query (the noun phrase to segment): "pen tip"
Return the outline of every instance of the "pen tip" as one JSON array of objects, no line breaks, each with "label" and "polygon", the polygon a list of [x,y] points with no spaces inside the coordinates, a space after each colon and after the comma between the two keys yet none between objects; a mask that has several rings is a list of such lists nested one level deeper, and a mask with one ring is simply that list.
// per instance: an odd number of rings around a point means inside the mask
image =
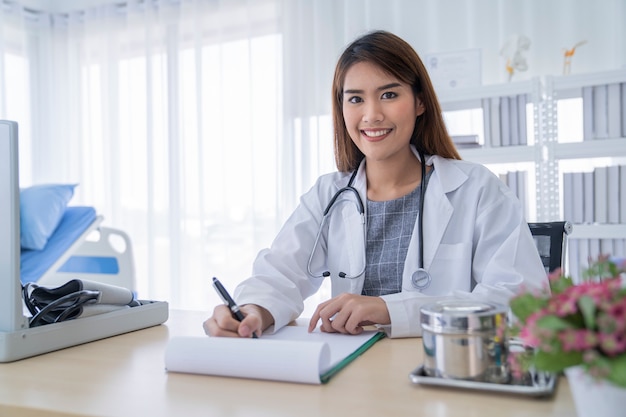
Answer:
[{"label": "pen tip", "polygon": [[216,279],[218,278],[214,277],[212,278],[213,282],[216,282],[218,280]]}]

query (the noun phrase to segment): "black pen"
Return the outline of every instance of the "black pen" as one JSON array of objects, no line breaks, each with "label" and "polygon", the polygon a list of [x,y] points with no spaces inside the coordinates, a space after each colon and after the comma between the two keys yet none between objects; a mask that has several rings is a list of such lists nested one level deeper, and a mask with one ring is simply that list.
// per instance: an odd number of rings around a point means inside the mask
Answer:
[{"label": "black pen", "polygon": [[[216,290],[220,296],[230,309],[234,318],[240,322],[245,318],[239,307],[232,298],[221,283],[216,277],[213,277],[213,285]],[[252,332],[252,338],[257,338],[256,332]]]}]

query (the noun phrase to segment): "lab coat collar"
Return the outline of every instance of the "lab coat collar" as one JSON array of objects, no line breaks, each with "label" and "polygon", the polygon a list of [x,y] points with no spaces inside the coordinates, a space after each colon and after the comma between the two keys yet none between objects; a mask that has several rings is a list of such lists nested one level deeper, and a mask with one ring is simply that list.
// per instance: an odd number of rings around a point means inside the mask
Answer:
[{"label": "lab coat collar", "polygon": [[[426,163],[428,165],[433,165],[442,187],[443,193],[448,193],[453,191],[460,187],[468,178],[467,175],[449,160],[437,155],[425,155]],[[419,154],[414,146],[411,145],[411,148],[416,157],[420,160]]]},{"label": "lab coat collar", "polygon": [[[426,164],[434,166],[436,174],[441,185],[441,191],[445,194],[454,191],[462,185],[468,178],[467,174],[460,169],[452,161],[437,155],[425,155]],[[363,203],[367,198],[367,181],[365,171],[365,158],[359,165],[357,174],[354,181],[353,186],[358,191]],[[351,173],[338,179],[335,183],[337,189],[345,187],[350,177]],[[417,159],[421,161],[419,154],[415,147],[411,144],[411,149]]]},{"label": "lab coat collar", "polygon": [[441,241],[451,219],[454,213],[454,208],[447,196],[447,194],[456,190],[464,183],[468,180],[468,175],[459,168],[457,161],[447,159],[437,155],[426,156],[427,164],[434,166],[434,171],[427,188],[424,204],[424,267],[429,270]]}]

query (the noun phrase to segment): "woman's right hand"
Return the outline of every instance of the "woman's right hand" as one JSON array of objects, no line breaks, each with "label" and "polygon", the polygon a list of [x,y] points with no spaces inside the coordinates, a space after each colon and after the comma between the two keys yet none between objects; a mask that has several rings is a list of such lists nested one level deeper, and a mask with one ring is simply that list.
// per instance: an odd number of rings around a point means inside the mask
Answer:
[{"label": "woman's right hand", "polygon": [[265,309],[257,305],[251,304],[244,305],[239,308],[244,315],[244,319],[240,322],[233,317],[230,310],[227,306],[222,304],[215,307],[213,315],[203,323],[203,327],[206,334],[210,336],[225,337],[252,337],[253,333],[260,337],[263,330],[270,326],[274,322],[271,314]]}]

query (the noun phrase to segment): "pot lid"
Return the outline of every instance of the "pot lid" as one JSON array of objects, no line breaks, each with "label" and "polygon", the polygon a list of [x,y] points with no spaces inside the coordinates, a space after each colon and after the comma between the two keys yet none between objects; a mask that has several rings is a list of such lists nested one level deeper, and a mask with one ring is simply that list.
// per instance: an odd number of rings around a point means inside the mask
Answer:
[{"label": "pot lid", "polygon": [[471,300],[448,300],[434,303],[424,306],[420,309],[421,315],[421,324],[423,329],[429,331],[436,333],[467,333],[489,331],[494,330],[499,327],[506,324],[506,314],[508,310],[506,306],[494,303]]}]

